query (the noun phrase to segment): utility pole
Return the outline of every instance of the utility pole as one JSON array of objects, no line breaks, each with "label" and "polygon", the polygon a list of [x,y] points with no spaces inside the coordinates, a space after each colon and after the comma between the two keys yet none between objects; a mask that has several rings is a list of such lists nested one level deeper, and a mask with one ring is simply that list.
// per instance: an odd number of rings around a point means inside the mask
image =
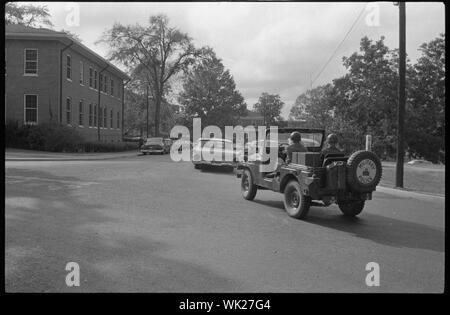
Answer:
[{"label": "utility pole", "polygon": [[398,109],[397,114],[398,118],[397,141],[396,171],[396,187],[403,188],[404,166],[404,125],[405,103],[406,93],[405,86],[406,64],[406,25],[405,6],[405,2],[398,2],[399,10],[399,78],[398,101]]},{"label": "utility pole", "polygon": [[150,137],[149,136],[149,98],[148,93],[149,93],[148,89],[148,85],[146,85],[146,138]]}]

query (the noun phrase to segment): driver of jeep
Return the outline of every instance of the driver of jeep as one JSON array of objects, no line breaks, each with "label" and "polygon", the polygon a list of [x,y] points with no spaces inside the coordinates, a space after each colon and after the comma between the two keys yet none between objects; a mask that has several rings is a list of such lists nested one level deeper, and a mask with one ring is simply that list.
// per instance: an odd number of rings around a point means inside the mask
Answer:
[{"label": "driver of jeep", "polygon": [[275,171],[267,173],[265,177],[269,178],[273,178],[277,176],[278,173],[280,168],[282,164],[290,163],[292,159],[292,153],[295,152],[307,152],[307,150],[303,144],[301,142],[301,135],[299,132],[295,131],[296,132],[292,132],[289,138],[289,145],[283,152],[282,156],[278,156],[277,162],[276,164]]},{"label": "driver of jeep", "polygon": [[292,160],[292,153],[295,152],[306,152],[308,151],[302,143],[301,140],[301,136],[300,132],[296,131],[291,133],[289,140],[289,145],[286,149],[286,163],[290,163]]}]

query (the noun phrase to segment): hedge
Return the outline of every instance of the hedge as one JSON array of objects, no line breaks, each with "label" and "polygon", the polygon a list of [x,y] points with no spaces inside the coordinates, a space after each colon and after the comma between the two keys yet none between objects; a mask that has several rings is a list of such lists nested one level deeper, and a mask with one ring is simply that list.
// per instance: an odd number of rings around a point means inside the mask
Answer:
[{"label": "hedge", "polygon": [[15,148],[56,152],[116,152],[137,149],[138,144],[134,143],[109,143],[94,141],[85,141],[81,135],[73,128],[66,126],[55,124],[25,125],[19,126],[18,122],[12,121],[8,121],[5,125],[5,146],[11,148]]}]

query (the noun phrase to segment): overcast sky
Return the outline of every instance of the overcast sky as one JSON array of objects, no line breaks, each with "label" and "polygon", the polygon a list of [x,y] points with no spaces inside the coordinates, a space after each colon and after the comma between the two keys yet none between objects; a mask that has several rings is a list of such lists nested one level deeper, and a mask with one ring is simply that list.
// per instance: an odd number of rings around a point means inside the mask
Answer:
[{"label": "overcast sky", "polygon": [[[306,90],[342,40],[361,11],[365,10],[352,31],[313,86],[327,83],[345,73],[341,58],[358,50],[360,39],[365,35],[374,40],[384,35],[389,48],[398,48],[398,7],[389,2],[363,3],[301,3],[297,2],[246,3],[214,2],[202,3],[133,3],[129,2],[119,3],[79,2],[80,26],[67,25],[66,18],[70,9],[70,4],[54,2],[42,2],[49,7],[55,29],[64,29],[79,34],[84,44],[103,56],[107,56],[107,47],[95,44],[105,29],[110,28],[115,21],[124,24],[147,24],[149,16],[161,13],[168,15],[171,24],[189,34],[198,47],[206,45],[213,48],[234,77],[237,87],[244,97],[250,109],[263,91],[280,95],[285,104],[282,115],[287,118],[289,111],[297,96]],[[428,3],[406,3],[406,47],[409,58],[414,61],[418,55],[417,47],[445,32],[445,9],[442,3]]]}]

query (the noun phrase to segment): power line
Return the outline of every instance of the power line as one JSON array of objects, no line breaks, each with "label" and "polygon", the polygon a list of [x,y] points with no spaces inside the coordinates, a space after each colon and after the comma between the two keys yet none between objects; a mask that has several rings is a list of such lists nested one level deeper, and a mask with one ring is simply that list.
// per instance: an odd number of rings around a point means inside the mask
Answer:
[{"label": "power line", "polygon": [[342,45],[358,21],[365,10],[366,5],[364,5],[364,6],[359,13],[357,17],[353,23],[350,28],[347,32],[342,40],[336,48],[330,57],[324,65],[318,74],[312,82],[311,85],[311,87],[320,76],[325,69],[328,65],[336,53]]}]

